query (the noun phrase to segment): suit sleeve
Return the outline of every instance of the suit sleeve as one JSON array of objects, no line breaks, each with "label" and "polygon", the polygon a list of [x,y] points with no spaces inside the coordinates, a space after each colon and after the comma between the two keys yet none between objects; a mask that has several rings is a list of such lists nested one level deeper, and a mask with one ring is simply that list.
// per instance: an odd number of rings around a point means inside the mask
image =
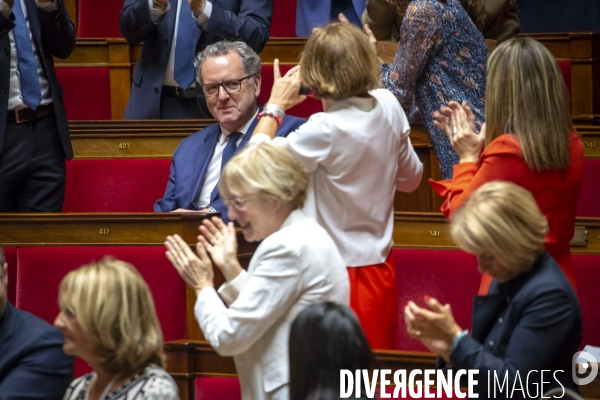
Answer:
[{"label": "suit sleeve", "polygon": [[58,7],[56,11],[47,12],[38,7],[38,13],[41,29],[41,35],[43,44],[45,49],[49,50],[52,55],[62,59],[69,57],[75,47],[75,28],[66,9],[62,0],[56,0]]},{"label": "suit sleeve", "polygon": [[59,331],[47,333],[45,339],[37,337],[33,348],[27,349],[25,354],[18,363],[0,382],[0,399],[33,399],[56,400],[62,399],[65,392],[73,378],[74,359],[67,357],[62,350],[62,335]]},{"label": "suit sleeve", "polygon": [[130,45],[136,45],[147,39],[157,26],[151,19],[149,5],[147,0],[126,0],[124,6],[119,15],[119,28],[124,37]]},{"label": "suit sleeve", "polygon": [[479,160],[480,166],[472,162],[460,163],[453,166],[453,179],[437,182],[430,180],[430,184],[437,193],[445,199],[441,210],[447,218],[455,211],[460,208],[473,191],[488,182],[496,180],[515,181],[515,176],[519,174],[519,169],[523,167],[523,163],[520,159],[516,143],[513,146],[514,148],[507,151],[495,151],[497,143],[492,142]]},{"label": "suit sleeve", "polygon": [[177,153],[179,150],[179,146],[175,152],[173,156],[172,162],[170,167],[170,171],[169,178],[165,192],[164,197],[156,201],[154,205],[154,212],[169,212],[181,207],[177,203],[175,192],[176,172],[176,163]]},{"label": "suit sleeve", "polygon": [[224,8],[219,1],[214,2],[210,19],[205,31],[215,35],[223,40],[229,41],[240,40],[248,44],[256,53],[260,53],[266,44],[270,34],[270,27],[273,10],[273,0],[242,0],[240,4],[239,11],[235,12]]},{"label": "suit sleeve", "polygon": [[497,357],[485,349],[488,344],[481,344],[470,336],[464,336],[452,353],[450,358],[455,368],[476,369],[480,370],[479,378],[486,379],[488,371],[495,372],[502,380],[507,373],[509,382],[514,382],[518,370],[521,378],[525,379],[529,371],[542,369],[551,364],[556,352],[563,347],[576,318],[572,308],[572,304],[566,294],[558,291],[546,293],[532,300],[525,310],[513,332],[507,345],[504,358]]},{"label": "suit sleeve", "polygon": [[300,258],[282,244],[261,257],[253,274],[248,278],[235,301],[227,309],[214,289],[206,288],[201,291],[197,299],[194,310],[196,318],[207,340],[221,356],[232,356],[240,354],[248,349],[279,319],[288,311],[297,300],[302,289],[300,282]]}]

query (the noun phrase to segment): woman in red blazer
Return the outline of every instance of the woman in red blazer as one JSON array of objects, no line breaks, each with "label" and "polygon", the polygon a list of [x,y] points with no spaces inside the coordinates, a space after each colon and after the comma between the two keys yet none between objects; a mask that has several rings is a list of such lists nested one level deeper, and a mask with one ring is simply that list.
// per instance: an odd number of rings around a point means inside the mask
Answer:
[{"label": "woman in red blazer", "polygon": [[[461,161],[454,166],[452,179],[438,182],[430,181],[432,188],[445,199],[442,209],[446,217],[451,217],[453,211],[459,208],[472,192],[487,182],[497,180],[513,182],[529,190],[549,223],[549,230],[545,241],[546,249],[557,261],[571,284],[576,287],[569,243],[573,236],[576,210],[582,182],[584,163],[582,142],[573,128],[568,107],[568,93],[556,60],[544,46],[530,38],[515,38],[500,44],[489,57],[486,102],[486,123],[478,135],[475,129],[474,117],[468,105],[451,102],[434,114],[436,126],[447,133]],[[483,276],[479,294],[485,294],[492,278]]]}]

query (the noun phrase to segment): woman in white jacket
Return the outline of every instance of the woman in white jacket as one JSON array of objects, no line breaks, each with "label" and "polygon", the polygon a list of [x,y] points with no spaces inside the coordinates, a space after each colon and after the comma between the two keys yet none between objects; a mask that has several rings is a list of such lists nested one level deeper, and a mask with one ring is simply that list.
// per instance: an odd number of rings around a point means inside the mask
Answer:
[{"label": "woman in white jacket", "polygon": [[[349,284],[344,262],[330,236],[313,218],[307,217],[301,209],[306,197],[308,178],[305,169],[286,149],[265,143],[249,146],[229,161],[222,172],[220,191],[229,212],[230,219],[238,221],[246,241],[261,241],[250,262],[247,272],[242,269],[238,261],[236,235],[233,223],[226,225],[218,218],[204,222],[195,255],[178,235],[166,238],[167,256],[183,278],[196,292],[195,316],[208,342],[223,356],[233,356],[240,380],[243,400],[289,399],[289,367],[288,344],[290,326],[297,314],[308,305],[328,300],[345,304],[349,304]],[[226,281],[217,292],[214,288],[212,261],[222,271]]]}]

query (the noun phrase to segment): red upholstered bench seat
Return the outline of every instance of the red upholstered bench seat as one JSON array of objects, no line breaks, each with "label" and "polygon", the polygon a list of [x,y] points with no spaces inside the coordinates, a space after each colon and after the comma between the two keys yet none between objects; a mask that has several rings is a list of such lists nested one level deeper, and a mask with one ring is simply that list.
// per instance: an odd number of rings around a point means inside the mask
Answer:
[{"label": "red upholstered bench seat", "polygon": [[580,197],[577,209],[577,216],[588,217],[600,217],[600,190],[600,159],[585,159],[584,175]]},{"label": "red upholstered bench seat", "polygon": [[480,278],[478,271],[475,257],[462,251],[454,250],[421,250],[417,249],[393,248],[396,273],[398,300],[398,320],[396,350],[428,351],[419,341],[411,339],[406,332],[403,313],[404,306],[411,300],[424,307],[423,297],[427,295],[436,298],[443,304],[449,303],[458,324],[464,329],[471,327],[471,320],[473,296],[477,294]]},{"label": "red upholstered bench seat", "polygon": [[168,179],[171,161],[170,159],[105,159],[101,160],[74,160],[67,162],[65,203],[64,201],[63,212],[152,212],[155,201],[163,197]]},{"label": "red upholstered bench seat", "polygon": [[111,106],[110,79],[109,67],[96,67],[95,68],[77,67],[56,68],[57,77],[64,91],[64,102],[67,114],[68,120],[108,120],[112,119]]},{"label": "red upholstered bench seat", "polygon": [[[303,118],[309,118],[312,114],[323,111],[322,105],[321,101],[313,98],[307,98],[306,100],[288,110],[287,114]],[[261,92],[259,96],[260,103],[263,104],[267,103],[269,99],[274,80],[273,75],[273,65],[263,65],[261,72],[262,81],[261,86]],[[284,74],[294,66],[282,65],[280,69],[282,74]]]},{"label": "red upholstered bench seat", "polygon": [[238,377],[197,377],[195,380],[195,393],[194,400],[241,400],[241,393],[239,381]]},{"label": "red upholstered bench seat", "polygon": [[[59,311],[57,300],[60,281],[68,272],[93,261],[97,261],[106,255],[110,255],[133,264],[145,279],[151,289],[165,341],[181,339],[186,338],[186,292],[184,283],[164,255],[165,249],[161,246],[68,246],[64,247],[41,247],[19,248],[17,252],[18,264],[17,276],[13,278],[17,283],[16,307],[28,311],[51,323],[53,322]],[[80,375],[90,370],[79,362],[75,374]]]}]

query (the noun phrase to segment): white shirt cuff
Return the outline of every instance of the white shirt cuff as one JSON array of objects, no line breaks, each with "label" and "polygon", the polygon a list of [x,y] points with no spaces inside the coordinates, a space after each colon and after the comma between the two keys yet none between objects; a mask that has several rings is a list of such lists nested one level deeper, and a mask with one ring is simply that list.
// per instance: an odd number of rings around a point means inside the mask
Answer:
[{"label": "white shirt cuff", "polygon": [[150,17],[151,21],[155,24],[158,24],[161,20],[164,15],[169,11],[171,7],[170,2],[167,2],[167,7],[163,10],[159,8],[155,8],[154,5],[154,1],[152,0],[148,0],[149,7],[150,13]]},{"label": "white shirt cuff", "polygon": [[213,5],[210,1],[206,1],[204,12],[197,17],[197,19],[198,25],[204,29],[206,29],[212,14],[212,9]]},{"label": "white shirt cuff", "polygon": [[[41,2],[37,0],[36,1],[36,5],[41,9],[46,12],[50,12],[55,11],[59,8],[55,0],[51,2]],[[16,0],[14,1],[18,1],[20,0]]]},{"label": "white shirt cuff", "polygon": [[248,274],[246,270],[242,270],[242,272],[232,280],[221,285],[218,290],[218,294],[228,307],[236,300],[238,296],[241,291],[245,286],[249,278]]}]

